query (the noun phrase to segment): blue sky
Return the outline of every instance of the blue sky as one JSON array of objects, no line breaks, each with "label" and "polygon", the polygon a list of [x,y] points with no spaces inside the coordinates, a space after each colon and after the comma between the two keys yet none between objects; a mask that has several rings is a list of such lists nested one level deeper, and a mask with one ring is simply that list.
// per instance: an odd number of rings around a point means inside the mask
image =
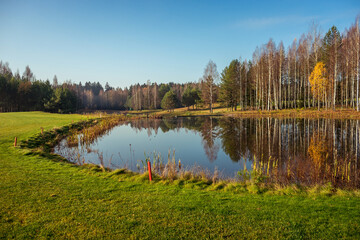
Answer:
[{"label": "blue sky", "polygon": [[13,71],[19,70],[21,74],[28,64],[38,79],[51,79],[56,74],[60,82],[71,80],[75,82],[98,81],[104,85],[106,81],[114,87],[125,87],[135,83],[145,83],[148,79],[152,82],[176,82],[180,83],[197,81],[202,75],[204,67],[211,58],[217,65],[219,73],[233,58],[251,59],[253,51],[271,38],[277,43],[282,40],[286,47],[296,38],[307,32],[311,21],[317,22],[325,33],[333,24],[342,32],[355,22],[355,18],[360,12],[360,0],[326,1],[204,1],[197,0],[189,1],[65,1],[35,1],[0,0],[0,60],[9,62]]}]

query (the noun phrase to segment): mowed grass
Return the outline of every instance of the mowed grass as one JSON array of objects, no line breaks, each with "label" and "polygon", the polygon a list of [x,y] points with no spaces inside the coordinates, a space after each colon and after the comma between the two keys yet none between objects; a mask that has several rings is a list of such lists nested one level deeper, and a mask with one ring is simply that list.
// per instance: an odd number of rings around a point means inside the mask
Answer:
[{"label": "mowed grass", "polygon": [[88,239],[95,238],[120,239],[124,238],[179,239],[228,238],[232,239],[251,238],[263,238],[270,239],[279,238],[300,239],[304,238],[325,239],[337,239],[341,238],[360,239],[360,201],[359,197],[323,196],[319,195],[307,196],[291,195],[285,196],[214,191],[191,189],[181,185],[157,183],[152,185],[142,178],[120,178],[112,173],[95,171],[91,169],[49,159],[41,156],[28,154],[27,150],[12,147],[15,135],[21,140],[39,133],[41,127],[49,129],[86,118],[79,115],[61,115],[33,112],[31,113],[0,113],[0,239],[23,238],[43,239],[47,238],[66,239]]}]

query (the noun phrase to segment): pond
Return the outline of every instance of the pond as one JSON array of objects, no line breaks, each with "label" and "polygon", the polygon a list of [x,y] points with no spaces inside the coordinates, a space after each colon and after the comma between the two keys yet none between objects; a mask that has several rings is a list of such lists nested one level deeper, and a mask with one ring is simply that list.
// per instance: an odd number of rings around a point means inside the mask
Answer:
[{"label": "pond", "polygon": [[143,170],[146,158],[166,164],[169,160],[175,160],[177,165],[180,159],[182,169],[205,169],[210,174],[217,170],[222,178],[237,178],[238,171],[256,169],[282,183],[298,183],[307,184],[332,182],[336,185],[359,187],[358,179],[360,175],[358,158],[360,153],[359,144],[359,120],[354,120],[269,118],[241,118],[219,117],[180,117],[171,119],[140,119],[123,122],[95,141],[85,146],[78,145],[74,147],[68,146],[66,138],[55,148],[55,152],[74,162],[101,164],[105,167],[113,169],[125,167],[133,171]]}]

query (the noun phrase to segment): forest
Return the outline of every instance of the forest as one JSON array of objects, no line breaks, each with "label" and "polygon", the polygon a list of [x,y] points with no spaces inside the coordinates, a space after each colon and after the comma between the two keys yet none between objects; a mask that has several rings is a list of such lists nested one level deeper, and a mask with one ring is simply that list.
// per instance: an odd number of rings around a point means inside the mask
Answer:
[{"label": "forest", "polygon": [[187,83],[152,83],[148,80],[145,84],[135,84],[125,88],[115,88],[106,83],[104,88],[100,82],[73,83],[69,81],[59,84],[56,74],[51,82],[37,79],[28,65],[21,76],[19,71],[13,72],[8,63],[0,61],[0,112],[19,111],[43,111],[63,113],[71,113],[86,110],[125,110],[164,109],[170,110],[182,106],[208,107],[212,113],[213,104],[217,103],[231,110],[273,110],[295,108],[318,108],[333,109],[337,107],[359,109],[359,91],[360,49],[359,16],[352,25],[341,34],[334,25],[322,36],[319,25],[312,23],[307,32],[295,39],[290,46],[285,47],[283,43],[275,43],[272,39],[255,49],[251,60],[234,59],[219,74],[215,63],[211,59],[204,69],[204,73],[198,81]]}]

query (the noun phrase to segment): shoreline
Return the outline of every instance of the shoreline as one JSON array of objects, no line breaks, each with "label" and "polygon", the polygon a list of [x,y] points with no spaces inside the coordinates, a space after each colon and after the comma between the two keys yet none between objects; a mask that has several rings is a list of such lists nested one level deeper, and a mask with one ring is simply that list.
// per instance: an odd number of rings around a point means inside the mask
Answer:
[{"label": "shoreline", "polygon": [[242,186],[231,183],[227,185],[221,182],[211,185],[200,181],[176,179],[172,181],[155,178],[150,184],[147,173],[141,174],[129,173],[121,169],[110,172],[93,165],[77,166],[50,154],[45,154],[38,149],[31,150],[13,146],[15,136],[20,140],[29,139],[39,134],[42,127],[46,131],[61,128],[72,123],[87,120],[87,116],[63,114],[51,114],[39,112],[0,114],[1,129],[0,134],[0,180],[2,184],[0,198],[1,231],[0,238],[54,238],[58,239],[69,238],[83,239],[104,237],[109,239],[146,238],[150,236],[157,238],[192,238],[199,239],[212,237],[223,238],[249,238],[249,233],[254,238],[286,238],[290,236],[326,239],[330,237],[345,238],[355,238],[359,236],[359,217],[360,190],[347,191],[339,189],[334,193],[331,186],[317,186],[306,191],[294,185],[286,187],[274,186],[274,191],[262,191],[261,185]]},{"label": "shoreline", "polygon": [[[358,112],[351,108],[337,108],[336,110],[328,109],[322,109],[318,112],[317,108],[307,109],[293,109],[271,110],[270,111],[264,110],[243,110],[231,111],[226,108],[216,107],[213,109],[213,113],[210,113],[208,109],[193,109],[188,110],[186,106],[183,108],[177,108],[170,112],[158,109],[156,110],[127,111],[121,111],[115,114],[137,115],[137,116],[141,115],[151,117],[186,117],[209,116],[222,116],[244,118],[261,118],[265,117],[284,118],[315,118],[338,119],[355,119],[360,120],[360,111]],[[101,113],[97,110],[97,114]]]},{"label": "shoreline", "polygon": [[[169,176],[154,175],[155,179],[165,182],[178,184],[179,181],[181,185],[195,182],[204,184],[205,188],[210,187],[218,189],[217,184],[221,185],[220,190],[229,186],[244,189],[241,191],[248,191],[254,193],[258,193],[273,192],[274,194],[281,193],[284,189],[291,188],[296,192],[303,194],[307,192],[314,192],[314,189],[320,193],[325,191],[327,195],[336,195],[336,192],[349,191],[354,192],[356,196],[360,196],[358,193],[359,188],[341,188],[335,187],[328,183],[320,184],[316,183],[314,184],[306,185],[291,183],[286,184],[271,182],[257,181],[262,178],[266,179],[267,177],[262,175],[258,177],[253,177],[243,180],[236,178],[223,178],[214,177],[215,173],[209,174],[200,173],[193,170],[181,171],[176,171],[176,166],[174,162],[174,166],[170,166],[170,169],[175,169]],[[39,134],[21,142],[22,147],[40,155],[51,156],[55,155],[55,159],[60,159],[69,163],[80,167],[93,165],[89,163],[83,164],[73,162],[58,154],[53,153],[54,148],[61,140],[70,136],[79,134],[79,131],[87,130],[102,125],[101,121],[108,119],[119,123],[125,121],[130,121],[134,119],[146,118],[138,115],[135,117],[127,117],[116,115],[113,117],[108,117],[96,118],[63,126],[59,128],[44,132],[44,134]],[[132,176],[137,175],[146,175],[148,171],[142,172],[133,172],[127,168],[113,169],[109,169],[100,165],[94,165],[91,168],[100,170],[106,172],[116,172],[119,170],[124,170]],[[113,128],[117,124],[113,122],[112,124],[105,124],[105,128],[95,129],[101,134]],[[241,173],[250,176],[254,169],[250,169],[245,173]],[[95,139],[92,135],[90,140]],[[181,117],[190,117],[188,116],[178,116]],[[163,165],[167,166],[166,161]],[[170,160],[168,163],[172,164]],[[253,190],[254,186],[256,190]]]}]

